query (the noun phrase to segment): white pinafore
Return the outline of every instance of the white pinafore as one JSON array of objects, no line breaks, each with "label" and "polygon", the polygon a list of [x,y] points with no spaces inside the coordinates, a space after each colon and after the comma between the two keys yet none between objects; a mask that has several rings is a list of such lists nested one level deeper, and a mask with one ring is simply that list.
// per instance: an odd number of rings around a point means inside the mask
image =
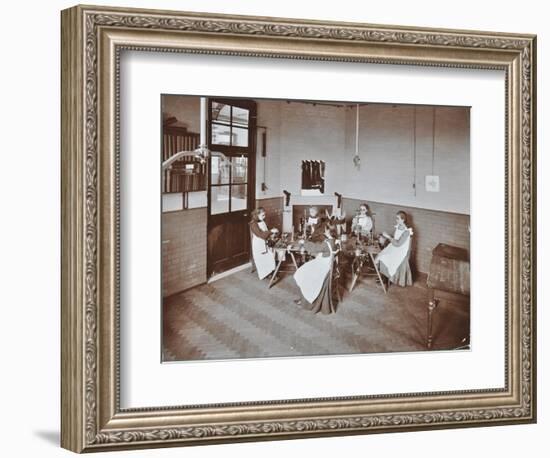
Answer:
[{"label": "white pinafore", "polygon": [[365,232],[369,232],[372,230],[373,222],[372,224],[372,219],[367,215],[359,215],[354,218],[354,225],[356,225],[360,226],[362,231]]},{"label": "white pinafore", "polygon": [[400,246],[396,246],[391,243],[380,252],[376,259],[376,261],[383,263],[386,267],[390,276],[393,276],[407,255],[411,241],[411,239],[413,232],[412,228],[399,229],[399,226],[395,226],[394,239],[399,240],[402,235],[407,231],[409,231],[409,236],[405,243]]},{"label": "white pinafore", "polygon": [[318,224],[320,218],[316,217],[309,216],[307,220],[307,225],[314,226]]},{"label": "white pinafore", "polygon": [[[262,279],[269,275],[275,268],[275,256],[273,250],[268,247],[265,240],[252,233],[252,248],[253,258],[259,278]],[[259,227],[263,232],[268,230],[266,222],[261,220],[258,224]]]},{"label": "white pinafore", "polygon": [[334,251],[328,241],[325,241],[329,247],[330,251],[330,256],[324,257],[320,254],[315,258],[302,265],[294,274],[294,278],[304,297],[309,303],[313,303],[320,293],[327,274],[330,269]]}]

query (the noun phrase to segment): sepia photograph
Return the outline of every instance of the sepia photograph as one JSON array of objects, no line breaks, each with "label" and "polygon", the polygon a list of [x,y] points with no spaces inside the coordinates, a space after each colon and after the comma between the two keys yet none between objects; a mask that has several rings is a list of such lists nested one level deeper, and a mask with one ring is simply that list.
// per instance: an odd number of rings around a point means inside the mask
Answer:
[{"label": "sepia photograph", "polygon": [[[335,15],[294,4],[288,11],[265,10],[194,7],[185,11],[81,5],[62,10],[50,35],[58,61],[56,91],[39,91],[57,100],[61,117],[45,117],[61,148],[60,161],[47,161],[61,182],[47,187],[60,214],[57,257],[59,281],[54,300],[60,302],[59,326],[37,326],[50,332],[61,369],[50,385],[59,396],[38,395],[31,420],[40,420],[39,404],[53,400],[60,410],[57,440],[63,448],[79,453],[184,446],[249,447],[255,456],[262,440],[295,443],[296,439],[369,435],[369,448],[386,433],[436,431],[444,448],[451,430],[497,426],[532,428],[537,421],[537,348],[537,286],[543,271],[537,269],[537,176],[542,171],[537,162],[537,30],[515,14],[475,23],[492,15],[466,15],[450,23],[431,16],[434,7],[394,8],[402,17],[388,18],[387,11],[339,6]],[[425,440],[405,444],[408,455],[425,451]],[[519,437],[514,443],[536,449],[531,437]],[[36,224],[17,224],[17,231],[28,228],[36,240]],[[24,281],[14,297],[19,300],[29,277],[26,261]],[[36,437],[53,436],[37,422]],[[36,377],[37,368],[31,365],[26,378]],[[14,189],[21,189],[19,175],[14,173]],[[54,99],[38,105],[55,107]],[[393,441],[380,441],[380,450]]]},{"label": "sepia photograph", "polygon": [[470,107],[306,100],[253,99],[163,94],[161,159],[162,183],[162,361],[177,361],[309,356],[470,349]]}]

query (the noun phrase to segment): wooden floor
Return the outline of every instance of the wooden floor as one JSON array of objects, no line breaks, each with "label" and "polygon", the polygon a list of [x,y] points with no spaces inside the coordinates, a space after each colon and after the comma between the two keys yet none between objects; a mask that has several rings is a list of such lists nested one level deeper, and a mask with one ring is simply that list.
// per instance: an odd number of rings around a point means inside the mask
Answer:
[{"label": "wooden floor", "polygon": [[[386,295],[372,277],[361,278],[351,294],[342,288],[344,294],[336,313],[330,315],[314,314],[293,303],[300,293],[292,275],[285,276],[269,290],[267,280],[259,280],[256,274],[247,269],[211,283],[199,286],[165,299],[163,309],[163,360],[168,361],[342,354],[417,351],[425,351],[427,290],[425,286],[425,277],[420,277],[413,286],[404,288],[393,285]],[[435,314],[434,325],[434,350],[451,349],[460,345],[463,338],[469,335],[469,304],[461,305],[451,302],[441,302]]]}]

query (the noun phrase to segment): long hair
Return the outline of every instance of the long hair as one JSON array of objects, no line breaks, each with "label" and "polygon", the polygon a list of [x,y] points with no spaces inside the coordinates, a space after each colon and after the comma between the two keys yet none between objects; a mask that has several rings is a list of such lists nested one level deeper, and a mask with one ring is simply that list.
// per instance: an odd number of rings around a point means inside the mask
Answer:
[{"label": "long hair", "polygon": [[405,212],[401,210],[397,212],[396,215],[400,216],[403,221],[404,224],[407,224],[407,216],[406,212]]},{"label": "long hair", "polygon": [[360,204],[359,207],[360,208],[364,206],[366,209],[366,215],[370,217],[372,216],[371,211],[369,205],[365,202],[364,202]]},{"label": "long hair", "polygon": [[258,207],[251,212],[251,223],[258,222],[259,220],[259,215],[262,211],[263,212],[265,213],[265,209],[262,207]]}]

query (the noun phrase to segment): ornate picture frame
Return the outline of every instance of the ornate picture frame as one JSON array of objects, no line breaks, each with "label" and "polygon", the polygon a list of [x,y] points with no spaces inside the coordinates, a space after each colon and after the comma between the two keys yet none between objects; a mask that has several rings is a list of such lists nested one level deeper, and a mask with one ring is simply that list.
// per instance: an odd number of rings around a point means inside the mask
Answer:
[{"label": "ornate picture frame", "polygon": [[[536,82],[536,36],[527,35],[283,19],[86,6],[78,6],[62,11],[62,305],[62,403],[61,446],[76,452],[292,438],[536,422]],[[505,389],[387,395],[313,399],[137,409],[121,409],[120,404],[118,200],[120,52],[127,49],[148,52],[172,52],[335,61],[501,70],[506,73],[506,236],[506,296]]]}]

